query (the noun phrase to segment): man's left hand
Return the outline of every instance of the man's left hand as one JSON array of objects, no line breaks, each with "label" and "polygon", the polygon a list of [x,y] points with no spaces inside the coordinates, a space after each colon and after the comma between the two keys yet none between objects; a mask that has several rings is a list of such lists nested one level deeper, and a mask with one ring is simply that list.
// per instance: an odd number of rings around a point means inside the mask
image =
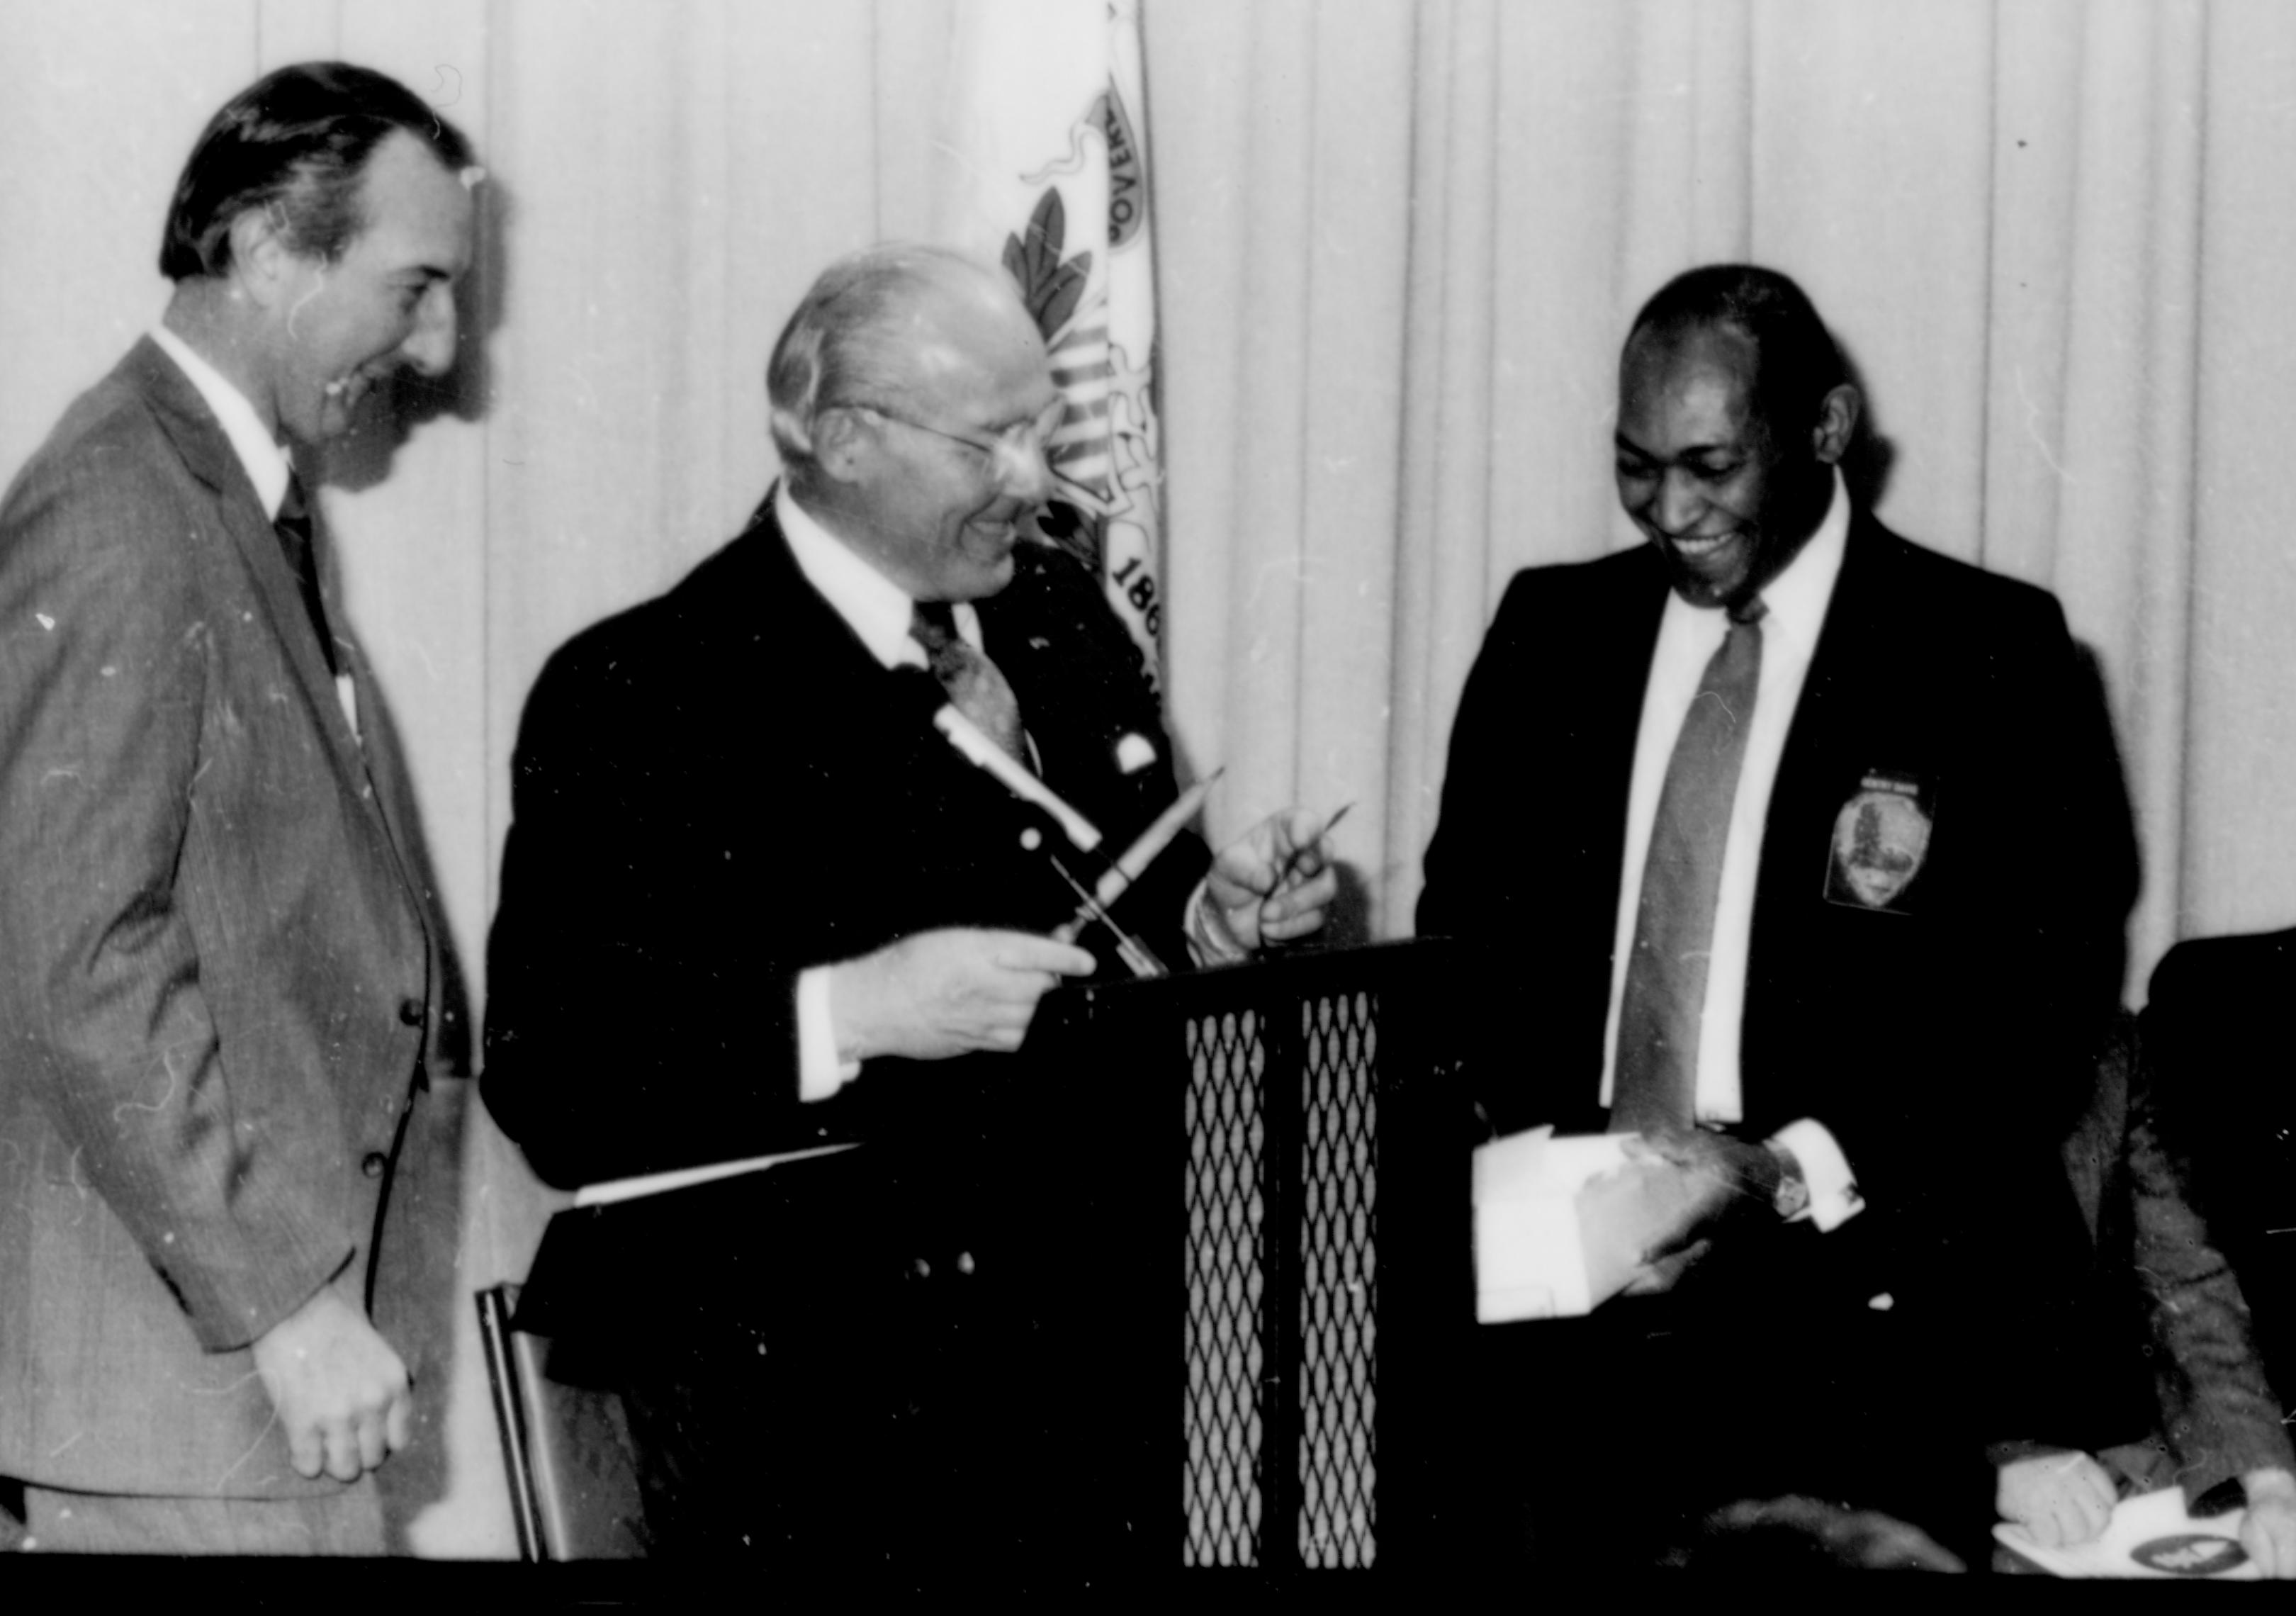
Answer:
[{"label": "man's left hand", "polygon": [[2296,1579],[2296,1475],[2284,1469],[2270,1468],[2250,1472],[2243,1478],[2247,1507],[2239,1536],[2242,1546],[2267,1579]]},{"label": "man's left hand", "polygon": [[1616,1169],[1597,1174],[1580,1187],[1574,1201],[1591,1300],[1596,1303],[1621,1292],[1642,1295],[1669,1289],[1681,1272],[1704,1254],[1707,1243],[1687,1243],[1686,1231],[1704,1225],[1718,1187],[1709,1177],[1690,1173],[1666,1161],[1630,1136],[1627,1143],[1627,1160]]},{"label": "man's left hand", "polygon": [[1636,1151],[1655,1157],[1682,1177],[1681,1217],[1644,1253],[1642,1267],[1626,1289],[1634,1295],[1670,1290],[1682,1275],[1710,1251],[1716,1236],[1742,1223],[1765,1227],[1775,1222],[1774,1200],[1783,1170],[1778,1157],[1766,1146],[1711,1129],[1692,1128],[1637,1141]]},{"label": "man's left hand", "polygon": [[2035,1543],[2046,1547],[2073,1546],[2096,1540],[2109,1524],[2116,1502],[2114,1477],[2089,1455],[2076,1451],[2054,1451],[2016,1459],[2000,1466],[1997,1480],[1997,1512],[2002,1519],[2020,1527]]},{"label": "man's left hand", "polygon": [[400,1355],[374,1330],[358,1302],[328,1286],[252,1342],[253,1361],[287,1440],[292,1466],[308,1479],[323,1472],[347,1483],[381,1465],[387,1455],[406,1447],[411,1431],[410,1378]]},{"label": "man's left hand", "polygon": [[1242,951],[1253,951],[1269,942],[1289,942],[1313,933],[1324,924],[1324,911],[1338,894],[1337,874],[1329,841],[1323,834],[1325,822],[1312,811],[1295,808],[1274,813],[1220,853],[1209,874],[1204,906],[1208,915]]}]

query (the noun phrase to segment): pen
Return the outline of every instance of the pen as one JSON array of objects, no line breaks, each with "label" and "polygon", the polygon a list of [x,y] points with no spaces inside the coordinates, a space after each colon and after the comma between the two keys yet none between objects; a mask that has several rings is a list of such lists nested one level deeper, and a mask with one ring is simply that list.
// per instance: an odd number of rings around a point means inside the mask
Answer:
[{"label": "pen", "polygon": [[950,744],[971,761],[1000,781],[1013,794],[1046,810],[1078,850],[1089,853],[1097,849],[1103,839],[1099,832],[1089,821],[1004,752],[951,703],[939,709],[932,721]]},{"label": "pen", "polygon": [[1304,843],[1294,847],[1287,855],[1272,884],[1258,901],[1262,905],[1273,901],[1290,889],[1297,874],[1301,857],[1319,843],[1354,806],[1351,799],[1337,809],[1325,820],[1315,837]]},{"label": "pen", "polygon": [[1222,765],[1180,795],[1116,861],[1097,881],[1094,896],[1102,906],[1111,904],[1143,873],[1201,808],[1210,790],[1226,772]]},{"label": "pen", "polygon": [[[1078,913],[1104,925],[1116,941],[1118,956],[1136,979],[1152,979],[1168,975],[1168,970],[1146,946],[1123,930],[1056,857],[1047,854],[1050,864],[1081,899]],[[1072,942],[1081,925],[1074,921],[1054,934],[1062,942]]]},{"label": "pen", "polygon": [[1332,813],[1324,822],[1315,838],[1303,846],[1294,848],[1286,860],[1275,889],[1280,891],[1293,874],[1300,856],[1326,836],[1346,816],[1354,805],[1354,800],[1349,800]]},{"label": "pen", "polygon": [[1099,877],[1091,894],[1079,891],[1080,903],[1074,915],[1053,934],[1060,940],[1070,943],[1092,920],[1106,918],[1100,912],[1114,902],[1163,850],[1200,809],[1212,785],[1224,775],[1224,765],[1188,789],[1138,837]]}]

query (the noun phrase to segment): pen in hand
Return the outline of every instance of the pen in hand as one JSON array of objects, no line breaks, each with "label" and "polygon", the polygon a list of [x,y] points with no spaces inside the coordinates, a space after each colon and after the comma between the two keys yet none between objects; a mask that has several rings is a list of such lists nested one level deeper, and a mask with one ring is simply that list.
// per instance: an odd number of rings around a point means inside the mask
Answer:
[{"label": "pen in hand", "polygon": [[1053,932],[1057,940],[1070,942],[1095,919],[1107,919],[1101,910],[1113,904],[1166,848],[1201,808],[1213,784],[1225,774],[1222,765],[1180,795],[1100,877],[1092,893],[1078,893],[1081,901],[1073,917]]},{"label": "pen in hand", "polygon": [[[1303,872],[1303,862],[1310,853],[1320,849],[1325,837],[1354,805],[1352,800],[1341,806],[1324,820],[1315,835],[1292,847],[1285,854],[1268,887],[1258,898],[1262,926],[1268,923],[1268,906],[1315,878],[1313,873]],[[1318,862],[1317,873],[1325,865]]]},{"label": "pen in hand", "polygon": [[1269,896],[1281,891],[1294,880],[1300,861],[1303,855],[1316,846],[1344,818],[1354,804],[1351,799],[1333,811],[1322,825],[1316,836],[1292,849],[1279,873]]}]

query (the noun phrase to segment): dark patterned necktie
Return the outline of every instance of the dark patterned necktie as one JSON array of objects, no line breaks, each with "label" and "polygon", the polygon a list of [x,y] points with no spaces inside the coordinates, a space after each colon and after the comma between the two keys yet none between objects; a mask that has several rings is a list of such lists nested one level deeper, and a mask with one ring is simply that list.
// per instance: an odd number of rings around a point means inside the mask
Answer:
[{"label": "dark patterned necktie", "polygon": [[275,529],[288,563],[298,582],[299,593],[330,673],[338,674],[336,651],[320,590],[315,549],[313,519],[299,477],[291,475],[275,521]]},{"label": "dark patterned necktie", "polygon": [[1757,599],[1732,611],[1725,640],[1710,661],[1679,733],[1663,783],[1642,881],[1634,942],[1621,1005],[1611,1128],[1652,1132],[1686,1128],[1694,1121],[1696,1065],[1724,851],[1756,700],[1761,658],[1763,604]]},{"label": "dark patterned necktie", "polygon": [[955,707],[1013,760],[1027,767],[1018,699],[995,662],[969,644],[957,631],[948,602],[916,602],[914,606],[911,633],[926,651],[931,669]]}]

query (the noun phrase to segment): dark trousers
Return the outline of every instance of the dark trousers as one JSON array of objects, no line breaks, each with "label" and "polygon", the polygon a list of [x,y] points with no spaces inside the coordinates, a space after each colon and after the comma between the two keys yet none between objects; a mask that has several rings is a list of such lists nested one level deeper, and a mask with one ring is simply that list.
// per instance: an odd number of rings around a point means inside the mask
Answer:
[{"label": "dark trousers", "polygon": [[1105,1231],[1020,1170],[997,1171],[976,1152],[954,1169],[944,1154],[873,1149],[663,1199],[611,1261],[620,1306],[599,1308],[565,1358],[586,1382],[620,1392],[638,1462],[650,1554],[676,1561],[750,1559],[796,1573],[871,1573],[918,1583],[987,1574],[1054,1586],[1104,1574],[1171,1538],[1148,1528],[1148,1511],[1177,1497],[1178,1455],[1148,1451],[1178,1416],[1177,1386],[1142,1386],[1131,1365],[1174,1359],[1173,1341],[1120,1324],[1128,1286],[1111,1286],[1095,1261]]},{"label": "dark trousers", "polygon": [[227,1554],[283,1556],[327,1555],[376,1556],[385,1553],[384,1519],[374,1475],[358,1482],[312,1497],[281,1499],[246,1499],[92,1494],[25,1485],[24,1532],[17,1546],[26,1551],[131,1555]]},{"label": "dark trousers", "polygon": [[1488,1565],[1563,1570],[1656,1564],[1698,1545],[1708,1516],[1734,1501],[1800,1496],[1892,1516],[1918,1527],[1972,1563],[1985,1563],[1994,1476],[1959,1376],[1885,1317],[1833,1318],[1778,1308],[1774,1299],[1752,1292],[1738,1299],[1620,1297],[1587,1318],[1478,1327],[1464,1348],[1463,1462],[1456,1470],[1463,1493],[1453,1512],[1458,1552]]}]

